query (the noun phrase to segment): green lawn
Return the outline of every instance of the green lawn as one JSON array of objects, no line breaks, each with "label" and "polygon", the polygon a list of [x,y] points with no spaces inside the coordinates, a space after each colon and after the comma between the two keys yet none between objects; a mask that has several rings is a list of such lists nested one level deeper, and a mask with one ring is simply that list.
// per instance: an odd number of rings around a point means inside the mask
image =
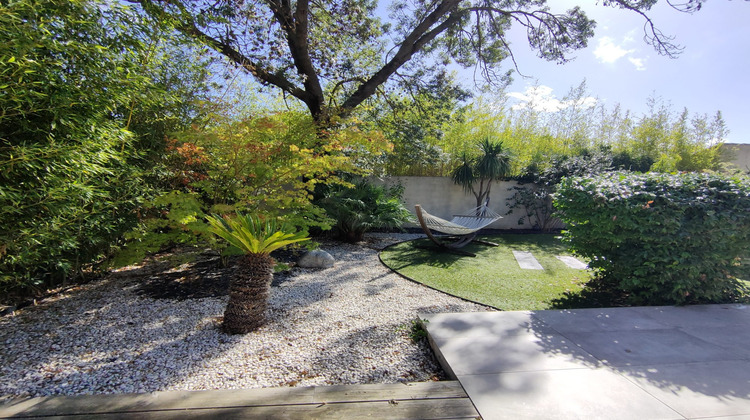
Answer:
[{"label": "green lawn", "polygon": [[[477,254],[476,258],[440,252],[426,239],[397,244],[382,251],[381,260],[392,269],[418,282],[450,294],[505,310],[535,310],[551,308],[551,301],[564,296],[565,291],[577,292],[589,277],[589,271],[569,268],[554,256],[569,255],[564,245],[554,235],[538,234],[510,234],[495,236],[488,236],[481,238],[500,244],[499,248],[472,244],[463,249]],[[545,270],[520,269],[513,255],[512,250],[531,251]]]}]

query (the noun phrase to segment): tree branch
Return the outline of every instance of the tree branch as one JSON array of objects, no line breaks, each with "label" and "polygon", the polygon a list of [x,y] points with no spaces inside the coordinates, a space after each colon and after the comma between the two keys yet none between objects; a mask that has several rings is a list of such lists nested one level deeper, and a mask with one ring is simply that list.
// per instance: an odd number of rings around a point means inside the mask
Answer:
[{"label": "tree branch", "polygon": [[[173,25],[177,30],[187,35],[204,43],[216,51],[220,53],[245,69],[257,79],[263,83],[271,84],[299,99],[305,102],[308,95],[303,89],[297,86],[285,78],[271,72],[264,66],[250,59],[231,46],[228,42],[214,38],[198,28],[192,18],[186,21],[182,19],[177,20]],[[152,0],[134,0],[142,5],[147,12],[157,9],[164,11],[161,7],[156,5]],[[181,9],[185,6],[177,5]],[[185,11],[181,10],[184,16]]]},{"label": "tree branch", "polygon": [[[381,85],[417,52],[441,33],[460,20],[461,12],[456,9],[461,0],[443,0],[421,23],[414,28],[401,44],[393,58],[389,61],[369,79],[358,88],[342,105],[341,115],[346,116],[363,101],[374,93],[377,87]],[[449,15],[442,23],[430,30],[430,28],[446,15]],[[453,9],[453,13],[449,14]]]},{"label": "tree branch", "polygon": [[291,56],[298,74],[302,77],[306,93],[305,102],[314,117],[320,115],[324,102],[324,95],[318,75],[309,53],[309,0],[298,0],[293,15],[288,0],[267,0],[285,35]]},{"label": "tree branch", "polygon": [[[645,21],[644,26],[644,41],[653,46],[660,55],[664,55],[670,58],[677,58],[685,48],[672,42],[675,37],[666,35],[657,28],[651,19],[647,14],[631,4],[626,0],[609,0],[613,3],[617,4],[620,8],[632,11],[642,16]],[[689,12],[696,10],[700,10],[701,1],[688,0],[688,6],[698,4],[692,11],[690,7],[682,11]],[[670,2],[669,5],[680,11]]]}]

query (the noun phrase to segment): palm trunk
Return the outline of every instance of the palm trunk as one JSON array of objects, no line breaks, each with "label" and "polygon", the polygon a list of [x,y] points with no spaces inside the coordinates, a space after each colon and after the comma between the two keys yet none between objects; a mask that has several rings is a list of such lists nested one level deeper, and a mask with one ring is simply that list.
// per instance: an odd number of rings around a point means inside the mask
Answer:
[{"label": "palm trunk", "polygon": [[226,332],[232,334],[244,334],[255,330],[265,324],[266,319],[265,315],[270,291],[270,286],[273,276],[273,269],[275,262],[268,254],[249,254],[242,257],[238,263],[230,285],[229,300],[224,313],[223,327]]}]

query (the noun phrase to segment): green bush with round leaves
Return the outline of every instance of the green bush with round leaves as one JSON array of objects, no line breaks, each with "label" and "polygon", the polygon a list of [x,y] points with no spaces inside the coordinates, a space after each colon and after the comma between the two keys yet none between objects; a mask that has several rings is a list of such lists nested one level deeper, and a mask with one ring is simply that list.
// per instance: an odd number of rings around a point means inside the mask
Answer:
[{"label": "green bush with round leaves", "polygon": [[750,278],[750,182],[747,178],[725,178],[713,175],[692,173],[676,174],[639,174],[615,172],[591,177],[573,177],[564,179],[558,187],[554,204],[566,226],[564,236],[574,252],[590,260],[589,266],[598,272],[600,285],[625,295],[629,304],[642,305],[684,304],[734,301],[748,296],[747,282]]}]

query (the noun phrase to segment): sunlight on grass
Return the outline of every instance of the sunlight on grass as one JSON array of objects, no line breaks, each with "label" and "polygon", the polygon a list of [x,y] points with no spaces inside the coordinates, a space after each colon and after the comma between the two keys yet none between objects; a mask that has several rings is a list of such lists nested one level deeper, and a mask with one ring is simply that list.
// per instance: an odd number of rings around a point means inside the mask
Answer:
[{"label": "sunlight on grass", "polygon": [[[500,244],[497,248],[472,244],[463,249],[477,254],[476,258],[440,252],[426,239],[397,244],[382,251],[381,260],[392,269],[418,282],[450,294],[505,310],[538,310],[551,308],[551,300],[563,297],[566,291],[575,292],[580,290],[590,274],[585,270],[572,269],[554,257],[558,255],[569,255],[564,245],[553,235],[530,235],[511,234],[481,238]],[[520,269],[513,255],[512,250],[532,252],[545,270]]]}]

